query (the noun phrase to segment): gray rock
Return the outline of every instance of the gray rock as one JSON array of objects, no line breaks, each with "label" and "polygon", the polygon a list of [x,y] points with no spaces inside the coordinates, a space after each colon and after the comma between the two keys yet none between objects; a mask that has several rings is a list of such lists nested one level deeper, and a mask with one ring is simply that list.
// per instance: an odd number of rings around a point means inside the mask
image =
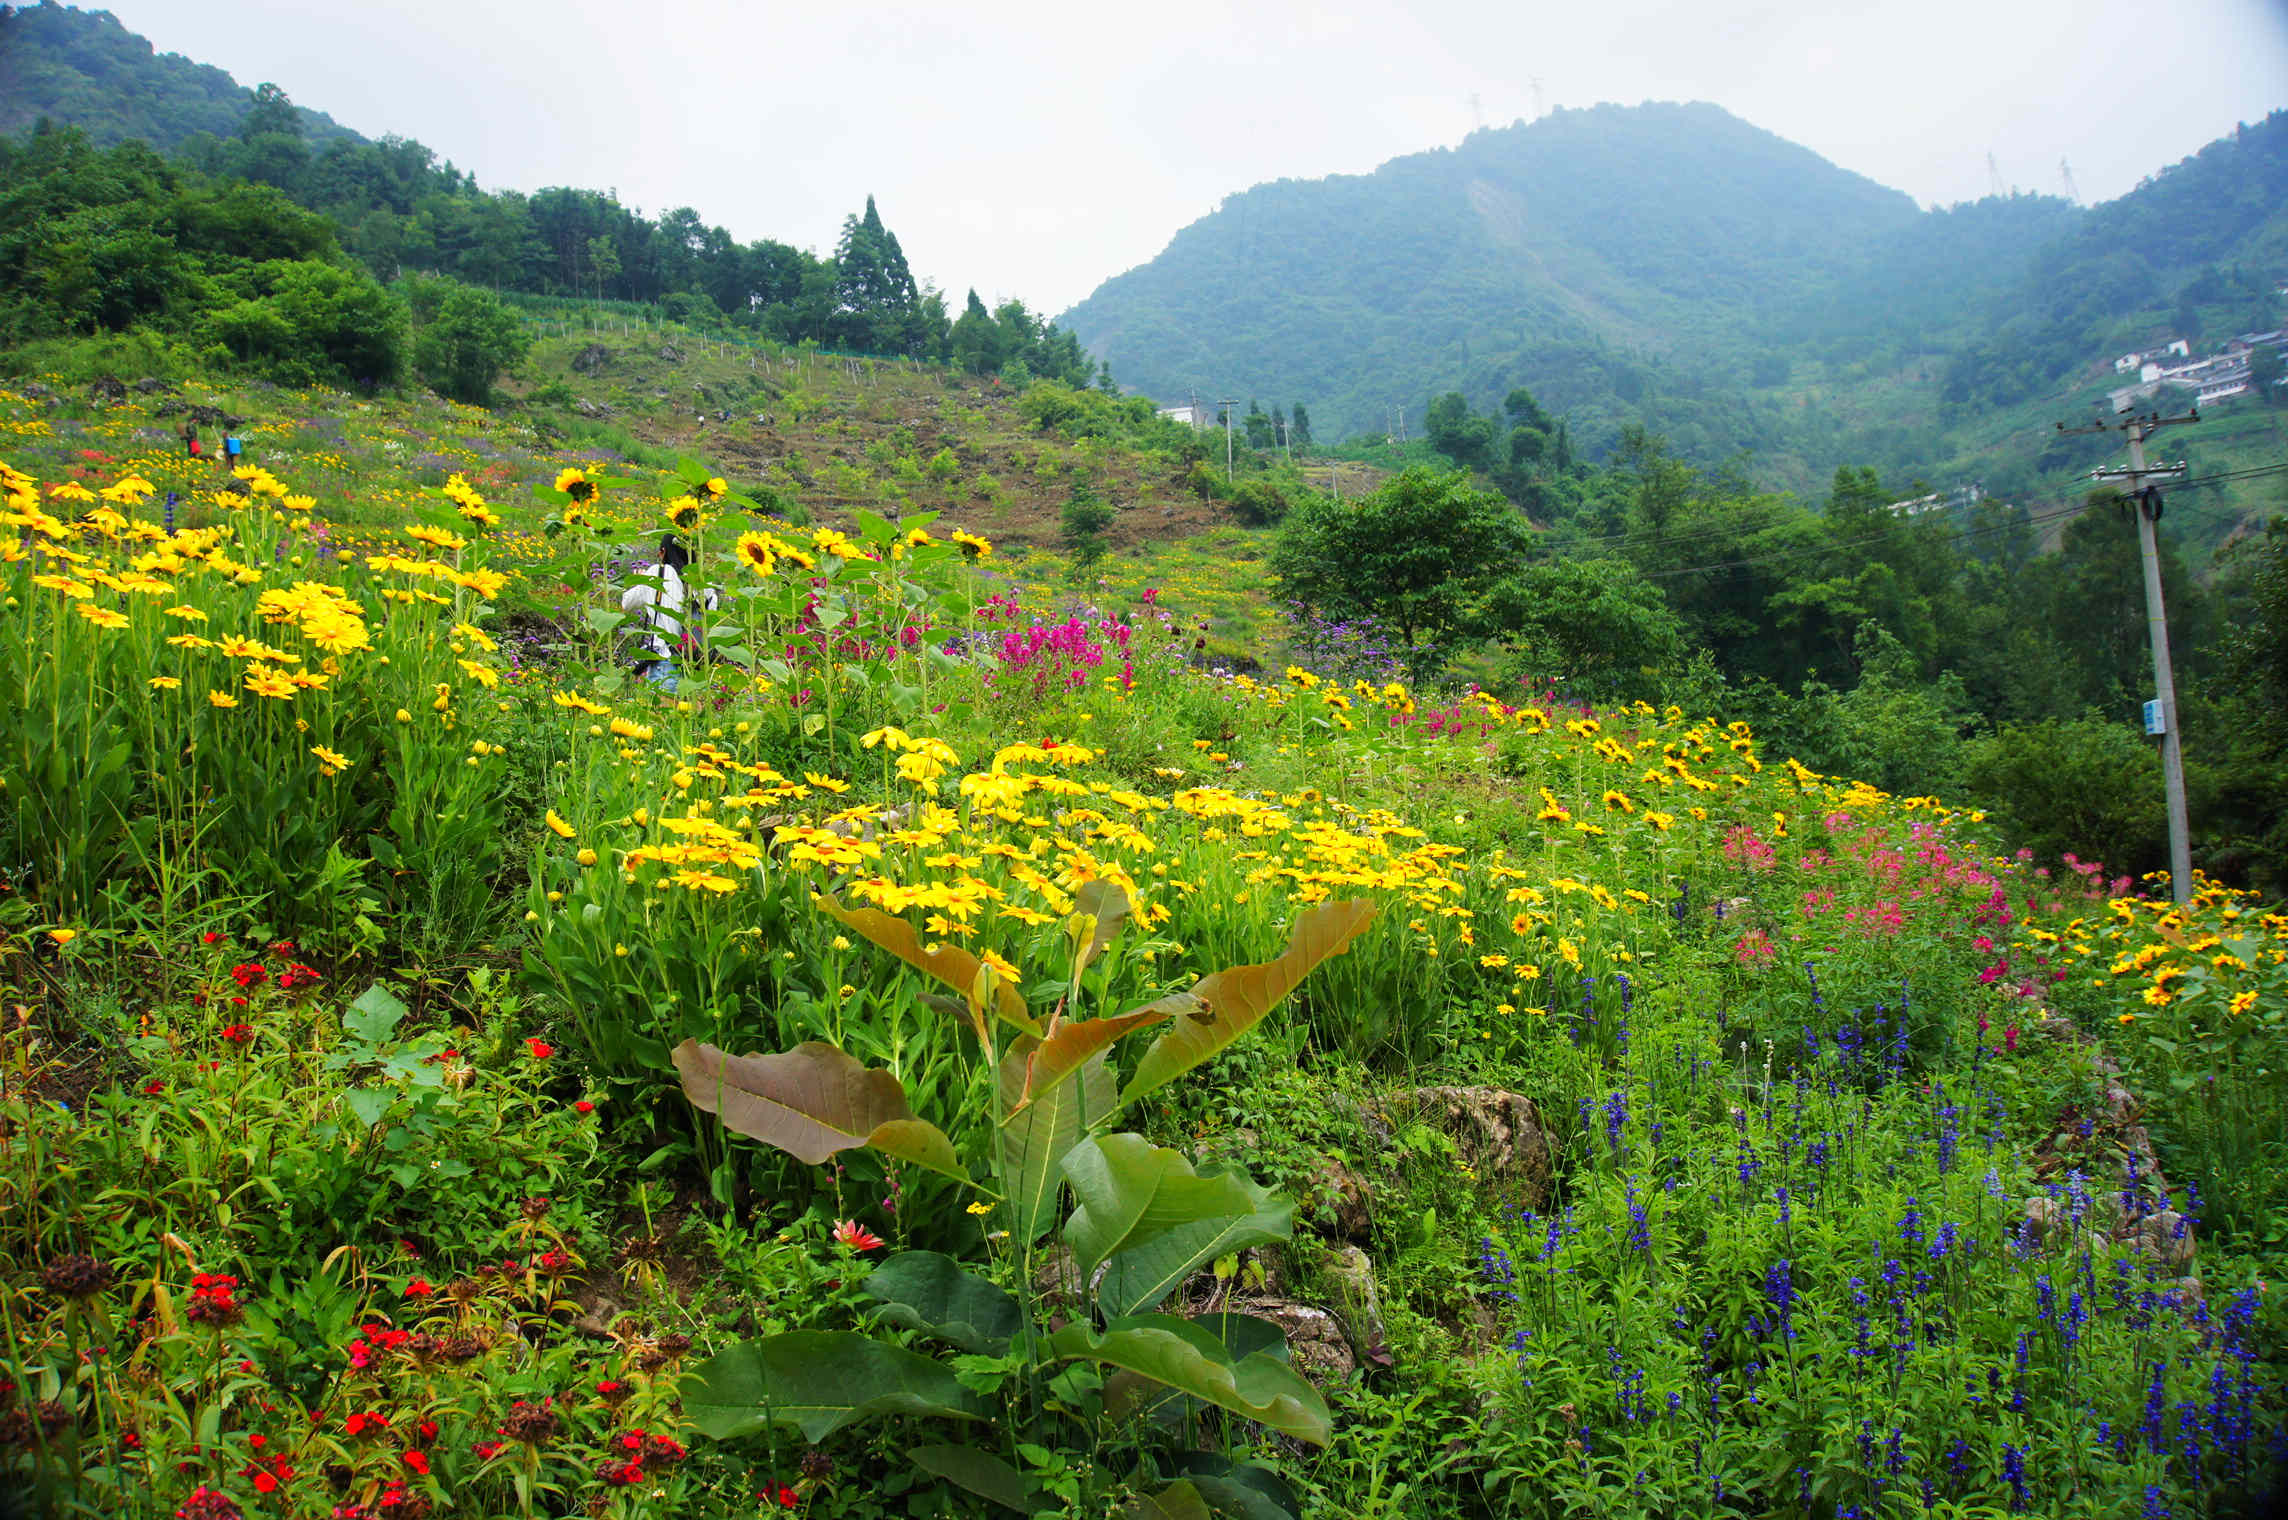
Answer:
[{"label": "gray rock", "polygon": [[1365,1241],[1371,1233],[1371,1196],[1365,1181],[1343,1161],[1332,1156],[1321,1156],[1313,1167],[1310,1181],[1302,1200],[1309,1222],[1334,1239],[1350,1241]]},{"label": "gray rock", "polygon": [[1352,1347],[1359,1360],[1387,1368],[1394,1363],[1386,1344],[1385,1329],[1373,1266],[1365,1252],[1353,1244],[1330,1249],[1321,1260],[1321,1271],[1327,1285],[1340,1302],[1335,1306],[1349,1331]]},{"label": "gray rock", "polygon": [[1396,1112],[1409,1113],[1438,1128],[1455,1140],[1460,1159],[1482,1179],[1497,1181],[1519,1189],[1527,1206],[1538,1207],[1546,1201],[1552,1177],[1553,1153],[1547,1131],[1531,1098],[1496,1088],[1439,1086],[1419,1088],[1393,1095],[1388,1101]]},{"label": "gray rock", "polygon": [[1287,1337],[1291,1365],[1313,1384],[1339,1383],[1347,1379],[1357,1367],[1357,1359],[1340,1319],[1326,1308],[1290,1299],[1266,1298],[1234,1301],[1229,1308],[1276,1323]]},{"label": "gray rock", "polygon": [[571,361],[572,370],[584,374],[594,374],[606,368],[611,361],[611,351],[601,344],[590,344],[578,352]]}]

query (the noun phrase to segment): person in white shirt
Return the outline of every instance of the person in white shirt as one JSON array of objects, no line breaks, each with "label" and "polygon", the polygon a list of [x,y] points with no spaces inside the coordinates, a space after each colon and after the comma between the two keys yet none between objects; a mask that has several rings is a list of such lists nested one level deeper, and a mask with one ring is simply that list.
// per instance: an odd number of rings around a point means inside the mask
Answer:
[{"label": "person in white shirt", "polygon": [[[639,664],[645,678],[671,695],[678,690],[677,655],[695,649],[695,642],[683,627],[683,615],[691,594],[683,574],[689,564],[689,553],[673,533],[661,540],[658,565],[638,568],[634,583],[622,594],[621,610],[638,616],[646,630],[641,645],[650,657]],[[711,586],[700,589],[699,602],[704,611],[718,606],[718,594]]]}]

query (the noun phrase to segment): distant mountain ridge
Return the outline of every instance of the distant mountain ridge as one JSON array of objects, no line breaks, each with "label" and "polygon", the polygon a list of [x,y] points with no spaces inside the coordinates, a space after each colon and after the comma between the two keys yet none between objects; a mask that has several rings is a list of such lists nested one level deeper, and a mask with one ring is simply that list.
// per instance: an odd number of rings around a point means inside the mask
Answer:
[{"label": "distant mountain ridge", "polygon": [[[35,6],[0,6],[0,135],[22,132],[44,119],[81,128],[99,147],[137,138],[165,153],[203,132],[226,138],[236,132],[247,107],[248,90],[223,69],[157,50],[106,11],[81,11],[46,0]],[[361,143],[366,139],[321,113],[298,107],[306,140],[319,149],[338,137]]]},{"label": "distant mountain ridge", "polygon": [[1565,410],[1595,409],[1602,393],[1628,408],[1642,399],[1643,377],[1626,371],[1684,362],[1713,347],[1732,359],[1752,355],[1801,310],[1834,301],[1887,244],[1908,239],[1924,215],[1910,199],[1705,103],[1558,111],[1540,121],[1474,133],[1459,146],[1396,158],[1370,174],[1255,186],[1182,231],[1154,261],[1108,281],[1061,320],[1132,383],[1168,395],[1203,384],[1303,398],[1344,432],[1381,426],[1391,407],[1452,387],[1492,394],[1507,384],[1528,383]]},{"label": "distant mountain ridge", "polygon": [[[2221,262],[2288,249],[2288,195],[2273,157],[2288,150],[2288,115],[2279,114],[2095,211],[2050,196],[2018,195],[1933,211],[1707,103],[1566,110],[1388,162],[1370,174],[1256,185],[1179,232],[1154,260],[1109,280],[1059,320],[1130,383],[1163,398],[1238,396],[1307,403],[1322,434],[1380,432],[1435,393],[1459,389],[1485,409],[1518,384],[1573,420],[1575,438],[1598,451],[1634,422],[1665,432],[1684,452],[1714,463],[1747,452],[1779,484],[1813,483],[1844,461],[1912,470],[1965,453],[1965,413],[2071,388],[2114,335],[2151,310],[2210,327],[2264,317],[2262,271],[2221,269],[2183,313],[2168,312],[2182,290]],[[2110,265],[2104,291],[2084,297],[2093,264]]]}]

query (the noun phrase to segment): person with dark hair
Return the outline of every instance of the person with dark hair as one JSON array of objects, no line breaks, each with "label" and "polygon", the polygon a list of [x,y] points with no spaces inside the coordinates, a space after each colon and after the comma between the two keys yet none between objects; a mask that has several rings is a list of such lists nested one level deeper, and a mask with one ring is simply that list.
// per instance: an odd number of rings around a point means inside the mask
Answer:
[{"label": "person with dark hair", "polygon": [[202,447],[196,423],[187,421],[183,426],[181,435],[185,445],[188,459],[196,460],[202,457]]},{"label": "person with dark hair", "polygon": [[[683,616],[691,595],[684,573],[691,563],[688,550],[674,533],[662,536],[657,565],[638,567],[633,583],[621,598],[622,610],[640,619],[645,631],[641,642],[646,656],[637,663],[644,678],[671,695],[678,690],[677,656],[695,650],[696,642],[684,627]],[[715,589],[701,588],[699,602],[702,610],[713,610],[719,599]]]}]

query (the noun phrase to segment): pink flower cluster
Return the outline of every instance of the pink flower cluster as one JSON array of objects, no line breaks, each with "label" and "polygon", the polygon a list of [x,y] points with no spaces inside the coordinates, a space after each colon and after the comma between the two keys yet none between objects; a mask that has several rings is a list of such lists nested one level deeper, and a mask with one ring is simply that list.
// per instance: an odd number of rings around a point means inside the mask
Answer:
[{"label": "pink flower cluster", "polygon": [[1107,617],[1093,623],[1077,615],[1055,625],[1037,621],[1003,631],[995,650],[1005,671],[1028,673],[1036,698],[1054,691],[1078,691],[1109,657],[1118,656],[1122,687],[1134,686],[1130,644],[1133,632],[1128,624]]},{"label": "pink flower cluster", "polygon": [[1726,858],[1758,872],[1770,870],[1776,861],[1776,852],[1771,845],[1758,837],[1753,827],[1741,823],[1727,832],[1722,849]]}]

